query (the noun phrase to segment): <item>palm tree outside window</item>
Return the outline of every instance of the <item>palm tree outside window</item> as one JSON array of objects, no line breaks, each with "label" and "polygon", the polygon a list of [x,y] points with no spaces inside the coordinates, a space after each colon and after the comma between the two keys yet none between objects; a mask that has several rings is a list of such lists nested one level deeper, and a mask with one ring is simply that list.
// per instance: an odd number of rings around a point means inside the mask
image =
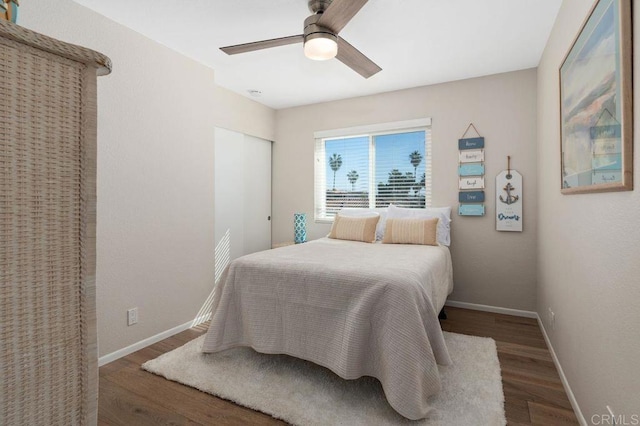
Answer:
[{"label": "palm tree outside window", "polygon": [[429,204],[431,189],[430,128],[411,131],[370,134],[352,137],[316,139],[316,157],[319,162],[316,172],[316,220],[331,220],[340,209],[347,207],[368,208],[385,207],[391,204],[406,207],[423,208]]},{"label": "palm tree outside window", "polygon": [[335,192],[336,188],[335,184],[336,178],[336,174],[342,165],[342,156],[339,154],[334,153],[330,158],[329,161],[330,166],[333,172],[333,189]]}]

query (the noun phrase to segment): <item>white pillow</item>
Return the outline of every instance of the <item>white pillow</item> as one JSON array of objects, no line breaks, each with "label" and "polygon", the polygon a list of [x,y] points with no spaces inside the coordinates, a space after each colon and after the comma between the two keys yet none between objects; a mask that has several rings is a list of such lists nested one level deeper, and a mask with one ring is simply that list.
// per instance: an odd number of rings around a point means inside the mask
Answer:
[{"label": "white pillow", "polygon": [[337,213],[343,216],[350,217],[369,217],[377,215],[381,216],[380,217],[376,229],[376,241],[382,241],[384,235],[384,231],[386,226],[387,208],[383,208],[343,208]]},{"label": "white pillow", "polygon": [[403,218],[439,218],[440,220],[438,224],[438,234],[437,238],[440,245],[450,246],[450,237],[451,207],[441,207],[435,208],[431,207],[423,208],[401,208],[391,204],[388,208],[387,216],[386,218],[402,219]]}]

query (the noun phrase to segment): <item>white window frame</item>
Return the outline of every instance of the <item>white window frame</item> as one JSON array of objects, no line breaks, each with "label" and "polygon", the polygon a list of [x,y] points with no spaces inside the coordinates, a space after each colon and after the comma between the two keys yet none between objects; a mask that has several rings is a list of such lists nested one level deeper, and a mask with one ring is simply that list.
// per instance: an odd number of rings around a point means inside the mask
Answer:
[{"label": "white window frame", "polygon": [[326,212],[326,190],[327,186],[325,142],[337,139],[364,137],[369,137],[369,197],[370,209],[375,207],[376,184],[375,179],[375,136],[421,131],[425,131],[425,203],[426,207],[431,207],[432,179],[432,161],[431,118],[376,124],[372,125],[320,131],[314,133],[315,142],[314,175],[314,222],[319,223],[330,223],[334,222],[334,216],[328,216],[323,212]]}]

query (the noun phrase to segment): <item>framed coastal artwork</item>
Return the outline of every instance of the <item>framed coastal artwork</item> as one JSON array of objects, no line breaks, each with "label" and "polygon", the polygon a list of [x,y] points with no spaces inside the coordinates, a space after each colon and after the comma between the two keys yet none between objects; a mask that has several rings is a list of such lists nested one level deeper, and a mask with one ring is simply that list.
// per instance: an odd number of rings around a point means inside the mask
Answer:
[{"label": "framed coastal artwork", "polygon": [[631,0],[597,0],[560,67],[561,159],[561,192],[565,194],[633,190],[632,173],[633,161],[632,73]]}]

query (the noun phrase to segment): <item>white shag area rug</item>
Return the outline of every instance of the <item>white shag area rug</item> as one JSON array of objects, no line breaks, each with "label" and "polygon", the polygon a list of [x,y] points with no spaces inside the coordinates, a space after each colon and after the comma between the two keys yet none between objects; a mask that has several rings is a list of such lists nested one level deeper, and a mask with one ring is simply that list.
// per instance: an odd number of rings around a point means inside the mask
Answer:
[{"label": "white shag area rug", "polygon": [[265,355],[248,348],[236,348],[213,354],[200,353],[204,335],[143,365],[143,369],[169,379],[265,413],[294,425],[386,425],[409,424],[436,426],[505,425],[504,397],[495,341],[491,339],[445,332],[445,338],[454,364],[446,367],[439,366],[443,388],[440,393],[431,397],[429,401],[434,409],[425,420],[410,421],[396,413],[387,402],[379,381],[369,377],[352,380],[343,380],[329,370],[309,362],[284,355]]}]

